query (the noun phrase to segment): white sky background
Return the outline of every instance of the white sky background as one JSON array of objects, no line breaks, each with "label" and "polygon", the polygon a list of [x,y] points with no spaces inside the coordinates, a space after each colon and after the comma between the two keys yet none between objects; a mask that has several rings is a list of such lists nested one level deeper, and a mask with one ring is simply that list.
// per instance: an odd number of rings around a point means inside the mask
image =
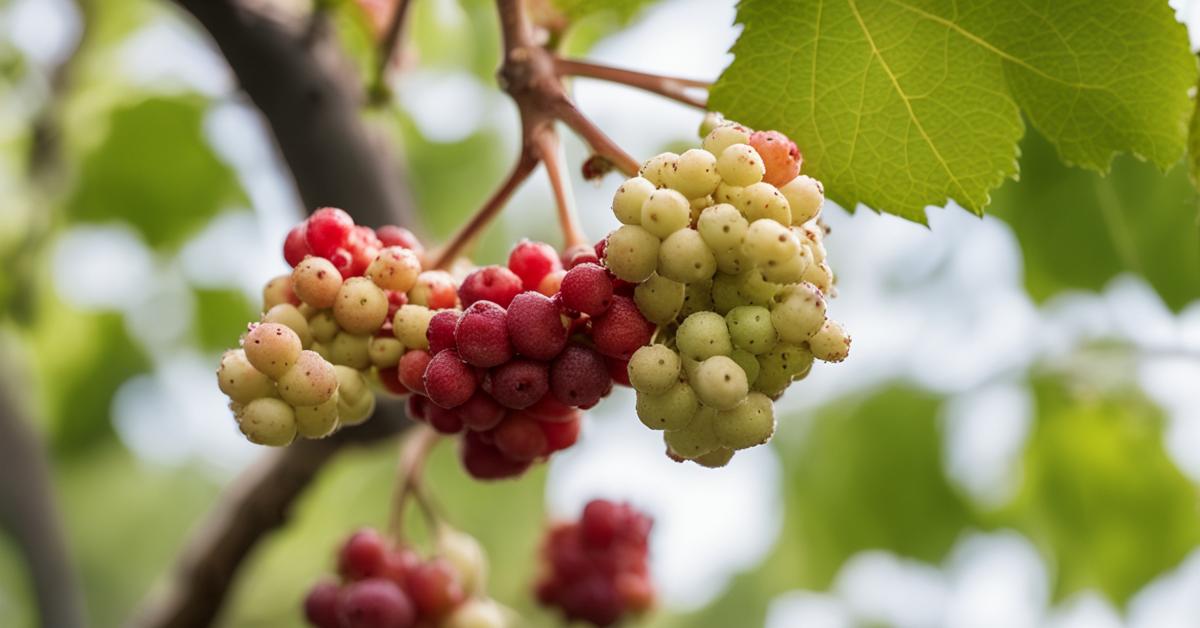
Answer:
[{"label": "white sky background", "polygon": [[[1118,278],[1102,295],[1068,294],[1039,309],[1023,292],[1020,251],[1009,227],[994,218],[978,219],[959,209],[931,210],[931,229],[865,210],[850,215],[832,206],[826,214],[834,233],[827,243],[841,294],[830,310],[855,336],[852,359],[841,365],[821,365],[781,403],[781,413],[806,411],[836,397],[894,378],[908,378],[954,398],[946,410],[945,468],[960,488],[985,505],[1002,502],[1012,489],[1013,471],[1031,423],[1029,392],[1009,375],[1041,358],[1061,355],[1083,339],[1117,336],[1148,347],[1181,346],[1200,349],[1200,305],[1174,317],[1143,282],[1133,277]],[[257,115],[236,97],[230,72],[203,40],[177,20],[163,18],[130,38],[119,57],[123,73],[132,84],[196,90],[220,99],[207,119],[207,135],[222,158],[235,167],[250,199],[250,212],[224,215],[195,237],[174,260],[157,260],[128,229],[81,226],[63,235],[55,257],[56,281],[62,293],[82,306],[116,307],[128,313],[132,331],[155,352],[156,370],[127,382],[114,401],[114,418],[122,440],[143,458],[166,465],[198,460],[227,475],[261,453],[238,436],[231,421],[213,421],[228,413],[212,382],[213,356],[196,355],[184,342],[191,307],[181,283],[240,288],[255,299],[264,280],[286,269],[276,252],[288,227],[300,214],[301,207]],[[665,460],[659,438],[634,420],[631,394],[618,394],[597,409],[581,443],[552,461],[548,493],[552,513],[571,514],[594,495],[629,499],[656,515],[654,567],[668,604],[694,608],[713,598],[737,570],[751,568],[769,551],[780,528],[780,461],[769,447],[739,454],[728,469],[715,473]],[[880,552],[866,552],[847,563],[830,593],[795,592],[773,603],[768,628],[852,626],[868,619],[905,627],[939,626],[1180,628],[1200,626],[1200,554],[1143,590],[1124,618],[1097,595],[1081,595],[1056,608],[1047,608],[1047,568],[1027,541],[1014,533],[965,536],[943,565],[921,565]],[[736,36],[732,0],[673,0],[654,7],[635,26],[600,43],[589,58],[615,65],[689,77],[715,78],[730,59],[725,52]],[[401,78],[400,102],[430,139],[452,142],[485,127],[501,129],[515,152],[517,132],[498,92],[465,73],[418,71]],[[669,141],[694,139],[699,113],[652,95],[596,81],[579,80],[574,88],[581,108],[633,154],[649,157]],[[1167,448],[1184,472],[1200,482],[1200,365],[1179,359],[1144,360],[1138,372],[1147,391],[1170,413]],[[52,61],[78,28],[67,0],[15,0],[0,15],[0,34],[39,61]],[[589,235],[598,238],[616,224],[605,209],[618,181],[611,176],[598,186],[575,180],[576,199]],[[537,176],[517,196],[505,218],[514,234],[546,219],[520,207],[548,205],[549,187]],[[1193,25],[1200,22],[1200,2],[1171,1]],[[567,140],[568,161],[576,165],[588,154],[580,141]],[[457,8],[446,0],[436,1],[450,20]],[[175,320],[177,325],[141,325],[140,320]],[[161,412],[162,407],[189,408],[188,412]]]}]

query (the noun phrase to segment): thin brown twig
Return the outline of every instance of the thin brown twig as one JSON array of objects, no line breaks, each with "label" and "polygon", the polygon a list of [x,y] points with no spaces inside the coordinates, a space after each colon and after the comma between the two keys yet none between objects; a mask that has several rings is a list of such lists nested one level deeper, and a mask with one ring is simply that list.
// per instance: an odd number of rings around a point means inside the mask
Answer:
[{"label": "thin brown twig", "polygon": [[512,170],[501,185],[467,223],[439,250],[434,259],[433,268],[444,269],[448,268],[485,226],[496,216],[519,186],[527,179],[539,161],[527,147],[522,150]]},{"label": "thin brown twig", "polygon": [[564,169],[560,152],[560,143],[556,132],[551,128],[547,128],[544,133],[539,133],[534,139],[536,151],[544,165],[554,193],[558,219],[563,235],[563,246],[564,250],[586,243],[587,239],[580,226],[574,205],[569,180]]},{"label": "thin brown twig", "polygon": [[707,100],[688,93],[687,89],[710,89],[711,83],[704,81],[645,73],[583,61],[554,57],[555,71],[561,76],[576,76],[612,82],[644,90],[702,110],[707,108]]},{"label": "thin brown twig", "polygon": [[587,143],[596,153],[612,162],[620,171],[628,176],[633,176],[639,171],[639,162],[618,145],[601,130],[569,100],[564,100],[557,105],[555,113],[556,117],[566,124]]},{"label": "thin brown twig", "polygon": [[414,497],[432,529],[436,529],[438,520],[427,502],[423,489],[423,481],[425,465],[433,448],[440,440],[439,434],[427,426],[415,431],[401,442],[400,452],[388,526],[389,535],[397,542],[403,542],[404,514],[409,498]]},{"label": "thin brown twig", "polygon": [[381,41],[378,62],[374,78],[376,84],[382,85],[385,80],[387,68],[395,54],[400,42],[409,8],[412,0],[397,0],[395,7]]}]

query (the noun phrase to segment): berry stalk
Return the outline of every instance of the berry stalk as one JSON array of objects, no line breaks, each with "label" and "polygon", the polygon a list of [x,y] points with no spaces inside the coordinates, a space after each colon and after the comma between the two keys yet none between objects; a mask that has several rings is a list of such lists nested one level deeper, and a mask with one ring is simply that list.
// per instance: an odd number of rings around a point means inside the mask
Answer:
[{"label": "berry stalk", "polygon": [[579,224],[570,187],[570,183],[563,166],[563,158],[560,151],[560,143],[556,133],[551,129],[535,137],[535,147],[544,165],[554,193],[558,219],[563,235],[563,246],[564,250],[577,246],[587,244],[587,239]]},{"label": "berry stalk", "polygon": [[684,104],[703,110],[707,108],[707,98],[699,98],[689,93],[688,89],[701,89],[706,90],[711,87],[711,83],[693,79],[666,76],[640,72],[577,60],[554,57],[555,70],[559,76],[576,76],[612,82],[644,90]]},{"label": "berry stalk", "polygon": [[523,149],[513,169],[501,185],[476,213],[434,256],[433,268],[443,270],[449,267],[452,263],[501,210],[516,190],[530,175],[539,161],[530,150]]}]

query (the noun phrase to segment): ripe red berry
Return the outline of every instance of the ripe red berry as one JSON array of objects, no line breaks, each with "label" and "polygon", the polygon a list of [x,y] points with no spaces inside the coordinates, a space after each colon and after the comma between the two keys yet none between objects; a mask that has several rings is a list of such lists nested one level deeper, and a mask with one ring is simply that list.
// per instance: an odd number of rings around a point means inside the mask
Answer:
[{"label": "ripe red berry", "polygon": [[337,249],[344,246],[354,226],[353,219],[344,211],[338,208],[327,207],[316,210],[308,219],[306,225],[306,239],[309,247],[313,254],[324,257],[330,258]]},{"label": "ripe red berry", "polygon": [[607,368],[601,355],[590,349],[579,345],[570,345],[556,359],[551,368],[550,386],[551,390],[557,399],[565,404],[580,407],[589,406],[599,401],[611,387],[611,379],[608,375]]},{"label": "ripe red berry", "polygon": [[459,355],[467,362],[475,366],[487,368],[501,364],[509,360],[514,355],[507,326],[507,315],[503,307],[491,301],[485,300],[473,303],[464,311],[455,329],[455,339]]},{"label": "ripe red berry", "polygon": [[547,456],[552,453],[569,448],[577,442],[582,426],[582,414],[577,411],[573,411],[569,418],[565,420],[551,421],[538,420],[538,423],[543,432],[546,442],[546,450],[542,453]]},{"label": "ripe red berry", "polygon": [[435,355],[445,349],[455,348],[455,328],[459,322],[460,312],[447,309],[436,312],[430,320],[426,334],[429,344],[429,352]]},{"label": "ripe red berry", "polygon": [[353,257],[349,251],[343,248],[337,248],[327,257],[343,278],[348,278],[353,276],[352,272],[354,261]]},{"label": "ripe red berry", "polygon": [[544,243],[523,239],[513,247],[508,259],[508,268],[519,277],[525,290],[536,290],[546,275],[562,268],[557,252],[549,245]]},{"label": "ripe red berry", "polygon": [[430,404],[428,398],[420,394],[411,394],[406,401],[406,414],[410,419],[423,422],[427,420],[427,411]]},{"label": "ripe red berry", "polygon": [[545,363],[524,359],[514,359],[492,369],[484,383],[489,393],[504,407],[514,409],[523,409],[535,403],[549,391],[549,370]]},{"label": "ripe red berry", "polygon": [[488,443],[482,433],[468,431],[462,437],[460,443],[460,459],[465,470],[473,477],[480,480],[494,480],[514,477],[518,476],[530,467],[529,461],[519,461],[508,458],[493,445]]},{"label": "ripe red berry", "polygon": [[348,628],[412,628],[416,621],[416,611],[408,595],[392,581],[379,578],[352,583],[346,587],[340,605],[342,623]]},{"label": "ripe red berry", "polygon": [[493,397],[483,390],[477,390],[473,396],[466,402],[454,409],[465,427],[475,431],[485,431],[493,428],[507,415],[507,410],[496,401]]},{"label": "ripe red berry", "polygon": [[514,414],[505,419],[496,428],[493,435],[496,448],[507,457],[514,460],[531,461],[542,455],[547,449],[546,436],[536,420],[519,414]]},{"label": "ripe red berry", "polygon": [[524,413],[538,419],[543,421],[558,422],[569,421],[575,416],[576,412],[575,408],[558,401],[553,394],[547,394],[530,406],[524,410]]},{"label": "ripe red berry", "polygon": [[426,394],[434,404],[445,409],[453,408],[467,401],[475,392],[477,385],[474,371],[462,361],[455,350],[449,349],[441,352],[432,358],[426,368],[423,380]]},{"label": "ripe red berry", "polygon": [[375,576],[381,573],[384,564],[387,547],[385,540],[374,529],[364,528],[351,535],[341,547],[338,558],[338,573],[348,580],[359,580]]},{"label": "ripe red berry", "polygon": [[587,263],[599,264],[600,258],[597,256],[593,247],[585,244],[581,244],[569,248],[564,251],[561,257],[564,268],[569,270],[580,264]]},{"label": "ripe red berry", "polygon": [[339,615],[340,587],[335,583],[330,581],[321,581],[311,588],[304,601],[304,611],[307,621],[316,628],[340,628]]},{"label": "ripe red berry", "polygon": [[306,256],[312,254],[307,241],[306,231],[307,227],[305,223],[301,223],[289,231],[286,237],[283,247],[283,253],[285,260],[290,266],[294,267],[302,261]]},{"label": "ripe red berry", "polygon": [[462,432],[464,425],[457,408],[451,409],[441,408],[435,404],[431,404],[426,412],[427,422],[434,430],[441,434],[452,435]]},{"label": "ripe red berry", "polygon": [[615,384],[621,385],[627,387],[631,387],[631,383],[629,379],[628,370],[629,361],[625,360],[606,356],[605,360],[608,366],[609,374]]},{"label": "ripe red berry", "polygon": [[447,615],[465,599],[465,594],[452,564],[441,558],[435,558],[418,565],[408,572],[405,586],[422,618],[437,620]]},{"label": "ripe red berry", "polygon": [[592,334],[596,349],[605,355],[627,361],[637,349],[649,343],[655,327],[643,316],[632,299],[624,296],[615,296],[608,311],[592,321]]},{"label": "ripe red berry", "polygon": [[398,366],[395,366],[378,369],[378,376],[381,383],[388,392],[394,395],[408,395],[411,391],[399,380],[399,370]]},{"label": "ripe red berry", "polygon": [[585,506],[580,519],[580,528],[583,540],[586,545],[597,548],[606,548],[614,541],[625,518],[619,505],[608,500],[597,499],[590,502]]},{"label": "ripe red berry", "polygon": [[522,280],[512,271],[504,267],[492,265],[480,268],[467,275],[459,289],[458,294],[460,299],[465,307],[479,301],[487,300],[504,307],[508,306],[516,295],[523,291]]},{"label": "ripe red berry", "polygon": [[508,334],[516,352],[521,355],[540,360],[550,360],[559,354],[567,343],[567,329],[562,320],[560,310],[553,300],[537,292],[524,292],[515,297],[507,310],[507,322]]},{"label": "ripe red berry", "polygon": [[422,395],[426,395],[426,389],[424,381],[424,374],[433,356],[428,352],[423,350],[411,350],[404,353],[398,362],[398,378],[409,390]]},{"label": "ripe red berry", "polygon": [[611,306],[613,295],[613,287],[606,270],[597,264],[585,263],[574,267],[565,274],[560,289],[563,304],[568,308],[592,316],[603,314]]},{"label": "ripe red berry", "polygon": [[424,252],[424,247],[414,234],[407,229],[393,225],[385,225],[376,230],[376,235],[380,241],[384,246],[399,246],[411,250],[419,255]]},{"label": "ripe red berry", "polygon": [[413,550],[406,547],[395,547],[387,555],[382,576],[395,583],[403,589],[406,585],[407,574],[413,570],[421,562],[419,557]]}]

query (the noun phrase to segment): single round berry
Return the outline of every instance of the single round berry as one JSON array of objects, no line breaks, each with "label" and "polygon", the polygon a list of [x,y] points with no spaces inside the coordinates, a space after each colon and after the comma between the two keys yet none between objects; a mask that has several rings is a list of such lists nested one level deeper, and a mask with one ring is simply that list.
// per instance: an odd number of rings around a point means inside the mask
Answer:
[{"label": "single round berry", "polygon": [[678,382],[681,368],[679,355],[665,345],[657,344],[640,347],[633,355],[628,364],[628,375],[631,386],[637,391],[652,394],[661,394]]},{"label": "single round berry", "polygon": [[303,437],[312,439],[323,438],[333,433],[339,425],[338,403],[339,399],[336,391],[331,397],[320,404],[307,406],[299,405],[294,407],[296,425],[298,434]]},{"label": "single round berry", "polygon": [[236,403],[245,404],[259,398],[275,396],[276,390],[274,382],[265,374],[254,367],[247,358],[244,349],[228,350],[222,356],[221,362],[217,372],[218,382],[220,390]]},{"label": "single round berry", "polygon": [[471,273],[464,280],[458,291],[458,295],[465,308],[479,301],[490,301],[502,307],[507,307],[515,296],[523,291],[522,279],[512,271],[500,266],[486,266]]},{"label": "single round berry", "polygon": [[321,581],[312,587],[306,597],[303,605],[305,617],[310,624],[316,628],[340,628],[339,608],[340,596],[340,588],[337,583],[330,581]]},{"label": "single round berry", "polygon": [[305,350],[300,353],[293,366],[278,379],[277,386],[281,399],[294,406],[314,406],[326,402],[336,393],[338,384],[334,366],[313,351]]},{"label": "single round berry", "polygon": [[749,144],[756,150],[763,160],[765,171],[763,181],[780,188],[791,181],[798,175],[801,168],[802,161],[799,149],[787,136],[777,131],[755,131],[750,137]]},{"label": "single round berry", "polygon": [[447,409],[453,408],[467,401],[475,392],[477,385],[475,374],[468,364],[462,361],[455,349],[441,351],[431,359],[426,368],[423,380],[425,391],[430,400],[439,407]]},{"label": "single round berry", "polygon": [[566,345],[568,336],[566,327],[563,323],[559,308],[553,300],[537,292],[524,292],[513,299],[507,310],[506,323],[510,340],[517,354],[539,360],[550,360],[559,354]]},{"label": "single round berry", "polygon": [[604,259],[605,266],[618,278],[635,283],[643,281],[653,274],[658,264],[659,250],[661,243],[660,239],[642,227],[633,225],[625,225],[608,235]]},{"label": "single round berry", "polygon": [[394,336],[399,340],[409,349],[425,349],[429,348],[427,333],[434,312],[425,306],[411,304],[407,304],[400,307],[396,312],[392,321]]},{"label": "single round berry", "polygon": [[385,225],[376,230],[376,235],[384,247],[398,246],[412,251],[419,256],[424,252],[424,247],[414,234],[410,230],[393,225]]},{"label": "single round berry", "polygon": [[417,614],[413,602],[400,586],[390,580],[379,578],[375,578],[352,583],[345,588],[340,605],[342,623],[349,628],[412,628],[416,624]]},{"label": "single round berry", "polygon": [[298,335],[288,327],[275,323],[263,323],[255,326],[246,336],[243,343],[246,357],[255,368],[273,379],[277,379],[289,370],[299,357],[302,350],[302,344]]},{"label": "single round berry", "polygon": [[370,337],[368,344],[368,353],[372,364],[380,369],[395,368],[405,351],[403,344],[397,339],[392,336],[377,336]]},{"label": "single round berry", "polygon": [[654,325],[644,318],[631,298],[621,296],[615,296],[607,312],[593,320],[592,328],[593,340],[597,350],[607,356],[628,360],[639,347],[648,344],[654,331]]},{"label": "single round berry", "polygon": [[488,390],[495,400],[505,407],[513,409],[523,409],[533,404],[545,395],[549,389],[549,370],[545,363],[524,359],[515,359],[492,369],[488,377],[487,384]]},{"label": "single round berry", "polygon": [[351,277],[342,284],[333,307],[334,316],[340,327],[350,333],[357,334],[372,334],[379,330],[387,318],[389,306],[386,294],[369,279],[362,277]]},{"label": "single round berry", "polygon": [[366,275],[378,286],[383,289],[400,292],[407,292],[415,286],[421,270],[421,263],[416,254],[410,250],[399,246],[391,246],[382,249],[366,269]]},{"label": "single round berry", "polygon": [[283,446],[293,442],[297,432],[294,411],[286,402],[275,398],[258,398],[247,403],[235,417],[243,434],[253,443],[268,446]]},{"label": "single round berry", "polygon": [[283,255],[285,260],[289,266],[294,267],[300,263],[304,258],[312,253],[307,241],[307,226],[305,222],[290,230],[285,239],[283,247]]},{"label": "single round berry", "polygon": [[455,330],[459,320],[461,312],[454,310],[438,310],[430,319],[426,333],[429,353],[436,354],[445,349],[455,348],[456,344],[455,337]]},{"label": "single round berry", "polygon": [[612,303],[613,287],[607,272],[598,265],[589,263],[576,266],[566,273],[559,288],[563,304],[568,308],[594,317],[604,313]]},{"label": "single round berry", "polygon": [[751,392],[744,402],[737,406],[717,414],[713,424],[714,433],[723,446],[730,449],[743,449],[766,443],[774,433],[775,423],[773,404],[770,398],[761,393]]},{"label": "single round berry", "polygon": [[820,330],[809,339],[808,343],[815,358],[828,362],[841,362],[848,357],[851,342],[851,338],[838,322],[831,320],[826,320]]},{"label": "single round berry", "polygon": [[292,275],[292,288],[299,299],[305,303],[319,309],[332,307],[336,301],[338,293],[342,283],[342,276],[333,263],[326,259],[320,257],[310,256],[301,261],[295,268]]},{"label": "single round berry", "polygon": [[363,528],[353,533],[343,544],[338,553],[338,573],[344,578],[351,581],[371,578],[382,574],[387,550],[387,542],[376,530],[369,528]]},{"label": "single round berry", "polygon": [[684,382],[676,382],[664,392],[657,394],[638,392],[635,409],[640,420],[649,428],[655,430],[680,430],[689,426],[697,412],[699,407],[695,392],[689,384]]},{"label": "single round berry", "polygon": [[546,438],[546,449],[543,455],[549,455],[554,452],[563,450],[572,446],[577,442],[582,426],[582,414],[574,410],[567,421],[550,421],[538,420],[538,424]]},{"label": "single round berry", "polygon": [[286,304],[299,305],[301,301],[295,293],[292,284],[292,276],[290,274],[277,276],[269,280],[264,286],[262,295],[264,312],[279,304]]},{"label": "single round berry", "polygon": [[459,356],[470,365],[486,368],[502,364],[513,357],[513,348],[509,338],[507,323],[507,314],[501,305],[486,300],[472,303],[463,313],[455,329],[455,339]]},{"label": "single round berry", "polygon": [[494,433],[495,445],[500,452],[510,459],[521,461],[531,461],[541,456],[546,449],[547,444],[545,435],[541,428],[536,420],[519,415],[511,415],[500,423],[496,428]]},{"label": "single round berry", "polygon": [[705,406],[719,410],[729,410],[742,403],[749,391],[749,385],[745,372],[730,357],[719,355],[703,360],[696,370],[695,378],[690,381],[698,398]]},{"label": "single round berry", "polygon": [[483,390],[478,390],[465,402],[455,409],[463,425],[469,429],[482,432],[494,428],[507,414],[505,407],[501,405],[489,394]]},{"label": "single round berry", "polygon": [[467,432],[460,440],[460,459],[465,470],[474,478],[480,480],[495,480],[515,477],[520,475],[529,468],[531,462],[513,460],[502,453],[493,445],[485,441],[479,432]]},{"label": "single round berry", "polygon": [[541,282],[548,274],[562,269],[562,264],[556,251],[549,244],[523,239],[511,251],[508,260],[508,267],[514,274],[520,278],[524,290],[537,290]]},{"label": "single round berry", "polygon": [[684,303],[685,295],[685,285],[657,274],[653,274],[635,287],[634,300],[640,312],[651,322],[661,325],[665,325],[673,321],[679,313]]},{"label": "single round berry", "polygon": [[408,350],[400,359],[398,363],[398,378],[403,385],[410,390],[421,395],[425,395],[424,373],[429,363],[432,359],[432,355],[427,350]]},{"label": "single round berry", "polygon": [[611,387],[611,379],[608,375],[603,357],[595,351],[579,345],[570,345],[556,359],[551,367],[550,386],[555,397],[564,404],[579,407],[587,407],[593,405],[603,397]]},{"label": "single round berry", "polygon": [[309,247],[313,254],[322,257],[329,257],[339,248],[344,246],[354,227],[354,221],[346,212],[340,209],[329,207],[319,209],[308,218],[306,224],[306,239]]},{"label": "single round berry", "polygon": [[410,303],[427,307],[434,310],[457,307],[458,297],[456,283],[453,277],[445,271],[433,270],[419,273],[416,284],[409,293]]},{"label": "single round berry", "polygon": [[648,180],[639,176],[628,179],[620,185],[613,197],[612,206],[613,213],[622,224],[641,225],[642,209],[644,203],[655,190],[655,185]]}]

